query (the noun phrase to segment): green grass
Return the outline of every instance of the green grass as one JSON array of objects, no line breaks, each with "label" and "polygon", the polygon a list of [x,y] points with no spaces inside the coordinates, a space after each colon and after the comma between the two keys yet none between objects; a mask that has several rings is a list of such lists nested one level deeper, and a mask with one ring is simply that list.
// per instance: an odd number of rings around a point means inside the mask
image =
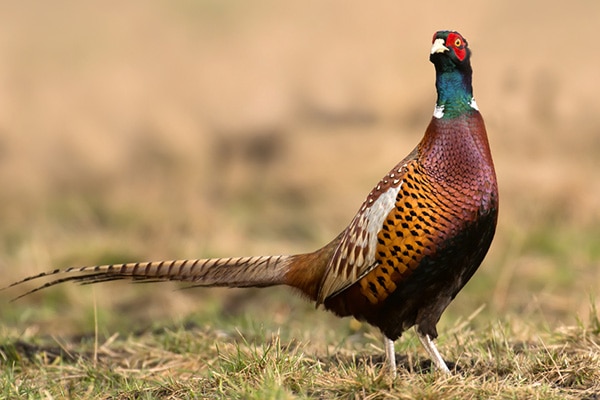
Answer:
[{"label": "green grass", "polygon": [[[431,363],[411,330],[396,342],[398,377],[393,381],[385,371],[381,335],[373,327],[348,319],[339,319],[312,306],[286,288],[229,290],[225,289],[176,290],[176,285],[115,283],[92,286],[62,285],[12,303],[1,302],[0,355],[0,398],[163,399],[197,398],[284,399],[290,398],[455,399],[597,399],[600,394],[600,321],[595,297],[598,274],[597,238],[595,224],[578,224],[570,220],[525,218],[515,201],[511,209],[519,218],[519,232],[505,219],[491,253],[480,270],[447,310],[439,324],[439,350],[454,372],[448,377],[431,370]],[[78,230],[64,228],[54,220],[46,225],[47,233],[43,240],[24,235],[10,243],[11,251],[4,254],[13,263],[24,266],[22,258],[39,261],[36,248],[45,242],[55,245],[56,253],[41,258],[40,265],[72,265],[91,260],[114,262],[155,250],[150,243],[161,242],[161,230],[149,229],[147,237],[128,231],[99,229],[97,222],[67,208],[67,212],[51,218],[72,219]],[[181,254],[181,242],[186,235],[179,233],[162,242],[167,254]],[[11,269],[6,283],[39,270],[39,266],[28,270]],[[268,232],[249,236],[243,243],[272,239]],[[0,293],[5,300],[21,292],[12,289]],[[221,251],[206,249],[207,254],[221,255]],[[204,255],[196,246],[193,254]],[[292,244],[297,236],[289,232]]]},{"label": "green grass", "polygon": [[[441,352],[454,368],[453,375],[445,376],[431,370],[431,364],[410,333],[397,344],[399,376],[393,381],[384,369],[379,336],[370,330],[334,348],[317,334],[309,333],[306,339],[294,340],[296,324],[285,324],[277,330],[267,330],[260,324],[246,324],[236,319],[223,318],[208,326],[193,318],[161,328],[150,329],[133,334],[96,338],[93,334],[74,337],[19,336],[15,330],[3,331],[0,352],[0,398],[105,398],[122,399],[231,398],[255,399],[286,398],[395,398],[400,399],[475,398],[497,398],[592,399],[600,393],[600,323],[595,309],[589,323],[542,332],[518,319],[491,323],[484,328],[472,329],[468,323],[458,325],[442,334],[439,341]],[[523,331],[534,330],[537,334],[524,336]],[[332,336],[339,336],[337,332],[326,332]]]}]

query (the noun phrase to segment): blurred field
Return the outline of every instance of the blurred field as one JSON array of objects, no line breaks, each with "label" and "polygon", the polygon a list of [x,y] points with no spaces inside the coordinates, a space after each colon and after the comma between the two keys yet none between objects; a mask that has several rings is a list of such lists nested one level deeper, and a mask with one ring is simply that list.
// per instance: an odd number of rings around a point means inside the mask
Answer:
[{"label": "blurred field", "polygon": [[[431,35],[438,29],[457,29],[467,37],[473,50],[475,96],[487,123],[501,190],[501,214],[497,236],[486,262],[441,320],[440,332],[485,304],[483,312],[470,323],[476,327],[509,317],[549,330],[587,320],[592,302],[598,304],[600,281],[600,85],[597,25],[600,18],[600,3],[546,1],[489,3],[460,1],[440,5],[395,3],[236,1],[144,1],[93,3],[61,0],[45,3],[29,1],[0,3],[0,285],[55,267],[141,260],[303,252],[325,244],[347,224],[373,185],[418,142],[430,118],[435,99],[433,66],[427,61]],[[180,320],[193,313],[240,315],[275,316],[275,324],[296,320],[347,329],[349,321],[339,321],[279,289],[174,291],[174,286],[114,284],[91,287],[64,286],[8,304],[15,291],[0,292],[1,324],[26,336],[90,332],[94,327],[92,307],[97,304],[102,333],[133,331],[160,321]]]}]

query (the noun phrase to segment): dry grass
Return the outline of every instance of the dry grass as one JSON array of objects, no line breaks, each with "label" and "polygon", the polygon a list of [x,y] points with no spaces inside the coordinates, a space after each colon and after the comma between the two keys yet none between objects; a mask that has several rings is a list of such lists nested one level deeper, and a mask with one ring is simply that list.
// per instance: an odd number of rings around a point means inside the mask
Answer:
[{"label": "dry grass", "polygon": [[[177,291],[171,286],[102,285],[92,289],[66,286],[8,304],[13,292],[1,292],[0,309],[5,367],[2,374],[3,396],[56,397],[89,391],[91,397],[141,398],[215,395],[262,398],[313,397],[434,398],[445,397],[598,398],[598,335],[594,309],[600,285],[600,141],[598,52],[594,52],[600,5],[508,1],[495,5],[460,2],[445,6],[330,2],[288,2],[152,1],[107,5],[64,0],[50,4],[6,3],[0,9],[0,286],[50,267],[107,262],[309,251],[323,244],[345,226],[375,182],[418,142],[433,106],[433,69],[426,59],[430,36],[439,28],[454,28],[465,34],[474,50],[475,93],[487,123],[501,188],[501,216],[497,237],[485,264],[441,320],[443,356],[461,366],[460,373],[447,379],[420,372],[419,348],[410,337],[397,346],[407,368],[392,387],[380,373],[378,340],[371,329],[318,312],[284,290],[246,291],[209,290]],[[474,320],[464,318],[484,304],[484,309]],[[93,328],[98,327],[99,348],[93,346]],[[76,356],[69,360],[61,346]]]},{"label": "dry grass", "polygon": [[[306,333],[306,328],[292,322],[276,332],[246,325],[242,320],[220,319],[218,328],[191,320],[176,325],[138,332],[121,338],[118,333],[97,343],[93,336],[58,338],[27,336],[0,346],[0,355],[4,365],[0,378],[3,398],[23,397],[116,398],[123,399],[156,398],[383,398],[402,399],[425,398],[493,398],[596,399],[600,391],[600,325],[596,314],[592,325],[566,328],[553,332],[543,331],[527,324],[536,334],[522,336],[523,322],[495,324],[476,330],[456,325],[440,338],[441,349],[455,370],[451,376],[441,376],[431,371],[430,361],[423,356],[415,339],[409,333],[402,343],[404,353],[399,356],[399,376],[392,381],[384,368],[379,338],[371,335],[356,335],[348,342],[339,344],[333,348],[313,330],[304,342],[292,338]],[[340,332],[325,332],[333,335]]]}]

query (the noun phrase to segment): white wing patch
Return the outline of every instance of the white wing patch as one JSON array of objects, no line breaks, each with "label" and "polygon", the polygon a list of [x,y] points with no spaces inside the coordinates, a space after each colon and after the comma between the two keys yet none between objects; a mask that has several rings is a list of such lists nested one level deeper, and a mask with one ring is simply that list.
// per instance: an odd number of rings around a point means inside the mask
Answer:
[{"label": "white wing patch", "polygon": [[377,236],[383,225],[385,219],[395,206],[397,195],[403,183],[394,178],[394,183],[401,183],[391,187],[379,195],[376,200],[372,201],[373,191],[350,224],[334,255],[325,275],[319,292],[318,303],[322,303],[327,298],[347,288],[376,267],[375,252],[377,245]]},{"label": "white wing patch", "polygon": [[361,214],[361,222],[366,224],[367,237],[366,238],[368,242],[366,247],[373,250],[370,255],[372,258],[371,263],[374,263],[374,250],[377,244],[377,234],[382,228],[384,220],[395,206],[397,196],[402,184],[400,184],[396,187],[390,187],[386,192],[382,193],[376,201]]}]

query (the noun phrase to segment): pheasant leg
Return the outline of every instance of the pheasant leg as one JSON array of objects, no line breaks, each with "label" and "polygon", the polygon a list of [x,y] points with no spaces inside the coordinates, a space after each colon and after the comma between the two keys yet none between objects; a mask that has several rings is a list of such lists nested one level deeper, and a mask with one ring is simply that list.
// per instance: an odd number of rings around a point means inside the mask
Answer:
[{"label": "pheasant leg", "polygon": [[441,356],[437,348],[432,340],[429,335],[420,333],[418,328],[414,328],[419,339],[429,355],[432,361],[438,370],[446,374],[451,373],[445,362]]},{"label": "pheasant leg", "polygon": [[397,372],[396,358],[395,356],[394,341],[384,336],[384,343],[386,356],[386,360],[388,368],[392,378],[396,378]]}]

